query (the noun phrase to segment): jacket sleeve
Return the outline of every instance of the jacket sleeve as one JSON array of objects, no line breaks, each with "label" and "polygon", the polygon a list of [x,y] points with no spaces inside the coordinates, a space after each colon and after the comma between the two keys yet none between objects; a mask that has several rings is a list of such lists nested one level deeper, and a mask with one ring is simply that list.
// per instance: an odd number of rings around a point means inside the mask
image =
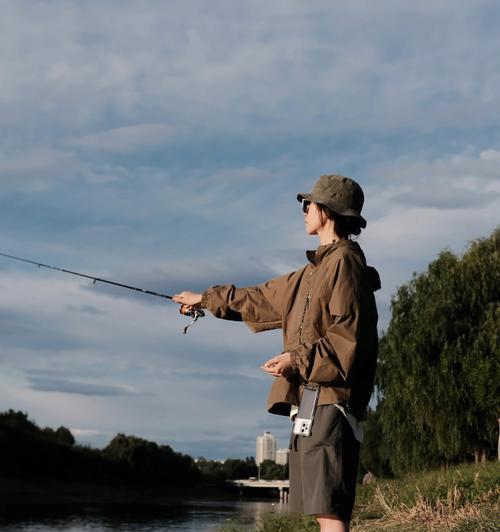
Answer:
[{"label": "jacket sleeve", "polygon": [[215,286],[203,293],[201,306],[207,309],[216,317],[229,320],[243,321],[255,332],[281,328],[283,315],[283,303],[287,285],[290,278],[293,274],[288,274],[271,280],[258,286],[245,288],[237,288],[233,285]]},{"label": "jacket sleeve", "polygon": [[305,380],[320,383],[334,383],[340,385],[347,383],[362,341],[360,333],[364,319],[362,307],[366,282],[362,268],[357,264],[353,264],[345,256],[337,263],[333,276],[333,288],[327,309],[331,316],[332,322],[324,335],[314,342],[304,342],[296,349],[291,352],[292,368],[299,373]]}]

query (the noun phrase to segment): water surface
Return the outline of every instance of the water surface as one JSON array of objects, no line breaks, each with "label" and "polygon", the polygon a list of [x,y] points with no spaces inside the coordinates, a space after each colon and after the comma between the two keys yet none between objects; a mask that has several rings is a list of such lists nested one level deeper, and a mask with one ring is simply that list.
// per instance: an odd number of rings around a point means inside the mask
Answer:
[{"label": "water surface", "polygon": [[236,520],[247,523],[252,529],[251,524],[259,521],[265,513],[286,511],[287,506],[277,502],[263,501],[227,500],[209,500],[187,499],[171,506],[155,507],[142,506],[125,508],[101,507],[87,507],[77,511],[59,508],[32,508],[0,516],[0,529],[4,532],[119,532],[151,532],[180,531],[184,532],[207,531],[216,531],[225,524]]}]

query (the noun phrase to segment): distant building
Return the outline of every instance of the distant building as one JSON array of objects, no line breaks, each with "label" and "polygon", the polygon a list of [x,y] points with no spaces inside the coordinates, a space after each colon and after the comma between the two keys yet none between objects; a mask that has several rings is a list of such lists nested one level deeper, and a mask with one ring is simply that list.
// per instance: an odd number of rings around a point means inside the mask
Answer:
[{"label": "distant building", "polygon": [[287,448],[281,448],[283,449],[278,449],[276,452],[276,463],[281,465],[285,465],[288,464],[289,456],[289,449]]},{"label": "distant building", "polygon": [[277,439],[270,432],[266,432],[262,435],[257,437],[256,444],[256,464],[259,465],[265,460],[269,460],[276,461],[276,455]]}]

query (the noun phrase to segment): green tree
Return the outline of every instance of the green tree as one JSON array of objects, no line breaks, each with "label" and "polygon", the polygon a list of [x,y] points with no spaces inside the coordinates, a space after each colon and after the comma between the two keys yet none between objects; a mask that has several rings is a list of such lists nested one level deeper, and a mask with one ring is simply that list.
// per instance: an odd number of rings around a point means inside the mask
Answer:
[{"label": "green tree", "polygon": [[414,275],[412,280],[398,290],[392,301],[392,318],[387,332],[381,340],[377,381],[379,398],[378,414],[382,428],[383,447],[381,451],[395,472],[465,459],[479,449],[493,449],[496,441],[497,419],[499,412],[500,382],[498,378],[500,367],[499,337],[500,323],[500,259],[499,254],[500,228],[488,238],[473,242],[461,258],[448,251],[443,251],[422,275]]},{"label": "green tree", "polygon": [[75,444],[75,439],[71,432],[67,427],[61,426],[55,432],[57,440],[61,443],[66,445],[71,446]]},{"label": "green tree", "polygon": [[122,475],[126,478],[148,484],[158,484],[182,486],[191,484],[199,478],[199,471],[191,457],[174,451],[170,446],[157,444],[138,437],[121,434],[117,434],[103,451],[103,457],[114,462]]},{"label": "green tree", "polygon": [[219,482],[223,482],[227,480],[246,479],[253,476],[257,476],[257,467],[253,458],[254,457],[248,457],[244,460],[240,459],[228,459],[221,461],[206,460],[205,458],[201,457],[197,459],[196,464],[199,470],[204,477],[209,480]]},{"label": "green tree", "polygon": [[370,471],[377,476],[386,476],[390,474],[390,467],[387,459],[383,456],[381,451],[382,431],[382,426],[380,420],[380,409],[374,410],[369,409],[367,415],[367,417],[363,424],[364,434],[364,438],[360,453],[360,467],[359,474],[361,478],[366,472]]},{"label": "green tree", "polygon": [[253,476],[257,476],[257,467],[253,458],[248,457],[244,460],[238,459],[229,459],[225,460],[223,466],[226,473],[226,478],[229,480],[242,479],[246,479]]},{"label": "green tree", "polygon": [[47,427],[41,430],[41,434],[48,440],[62,445],[71,446],[75,444],[75,440],[70,430],[65,427],[61,426],[57,430]]},{"label": "green tree", "polygon": [[283,465],[277,464],[271,460],[264,460],[260,465],[260,478],[264,480],[284,480],[288,479],[288,465]]},{"label": "green tree", "polygon": [[20,411],[15,411],[12,409],[10,409],[6,412],[0,413],[0,422],[2,427],[6,429],[11,428],[22,430],[25,432],[36,432],[40,430],[35,423],[29,420],[28,414]]},{"label": "green tree", "polygon": [[212,482],[223,483],[227,478],[227,472],[224,468],[224,463],[220,461],[208,460],[203,457],[201,457],[196,460],[196,465],[202,476],[207,480]]}]

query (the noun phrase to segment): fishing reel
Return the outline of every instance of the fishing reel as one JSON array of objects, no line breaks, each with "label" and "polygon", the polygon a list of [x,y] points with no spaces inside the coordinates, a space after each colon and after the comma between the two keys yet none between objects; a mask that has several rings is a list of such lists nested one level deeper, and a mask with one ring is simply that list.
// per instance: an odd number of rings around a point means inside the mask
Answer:
[{"label": "fishing reel", "polygon": [[184,327],[183,334],[187,333],[188,328],[195,324],[198,319],[205,316],[205,312],[200,308],[191,306],[184,304],[182,304],[179,310],[180,314],[187,316],[191,318],[191,322]]}]

